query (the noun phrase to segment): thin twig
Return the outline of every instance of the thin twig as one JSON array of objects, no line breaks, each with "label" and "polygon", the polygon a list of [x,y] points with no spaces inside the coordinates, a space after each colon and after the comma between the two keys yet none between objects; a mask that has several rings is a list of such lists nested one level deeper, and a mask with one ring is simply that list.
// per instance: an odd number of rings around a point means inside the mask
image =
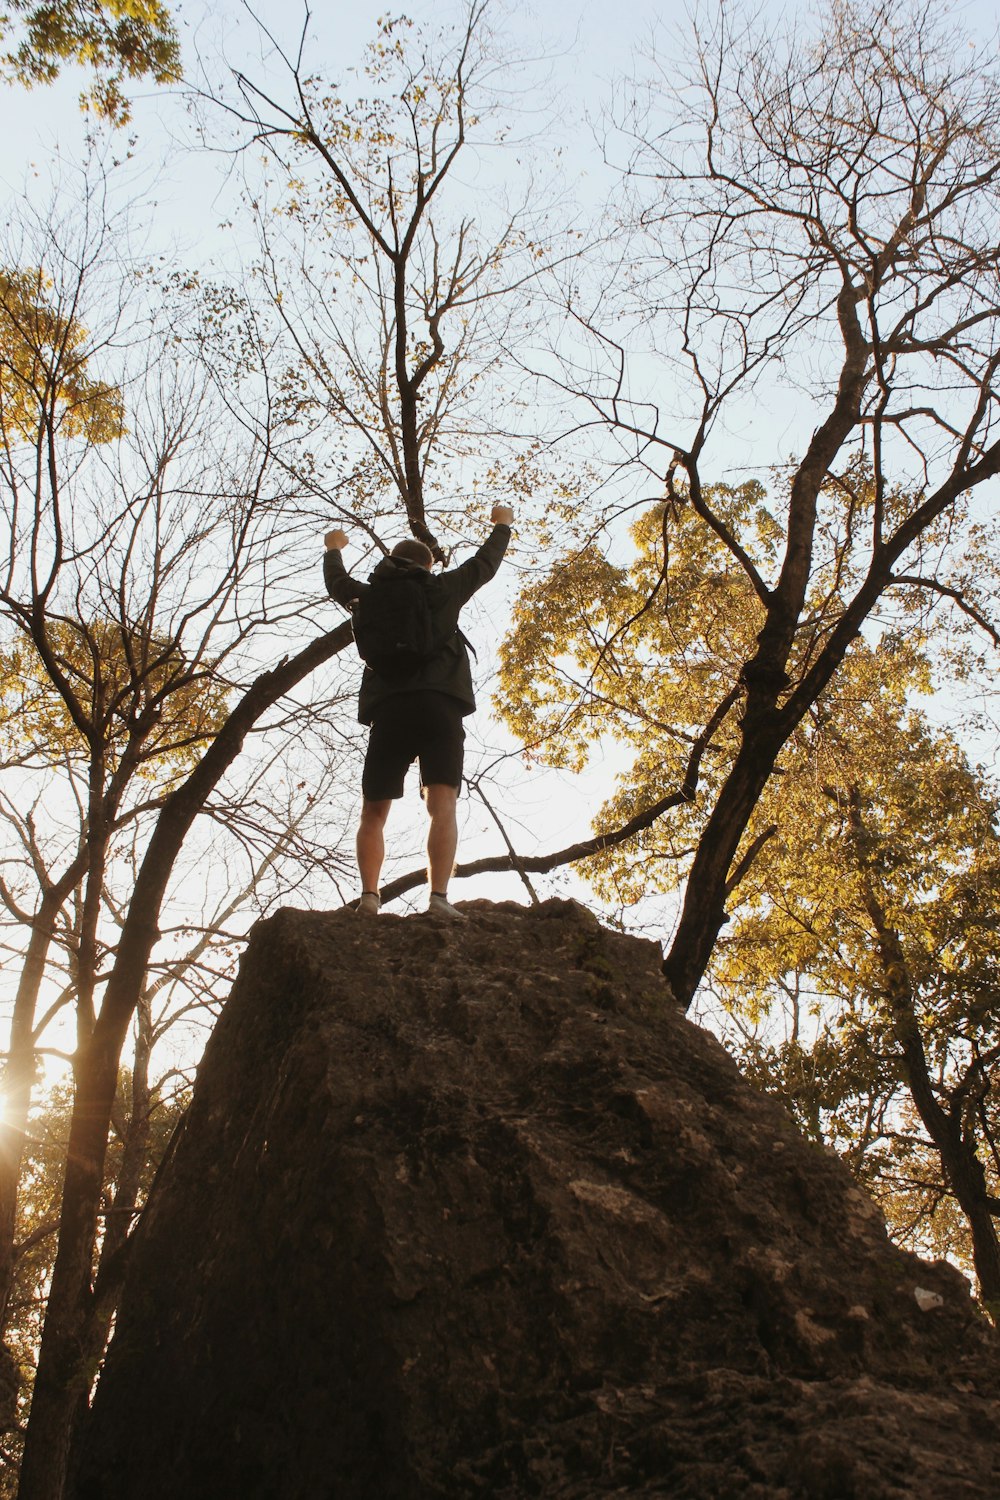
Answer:
[{"label": "thin twig", "polygon": [[541,904],[540,900],[500,818],[486,796],[479,781],[475,780],[469,783],[483,803],[497,827],[508,850],[514,868],[519,876],[527,891],[532,904],[537,905]]}]

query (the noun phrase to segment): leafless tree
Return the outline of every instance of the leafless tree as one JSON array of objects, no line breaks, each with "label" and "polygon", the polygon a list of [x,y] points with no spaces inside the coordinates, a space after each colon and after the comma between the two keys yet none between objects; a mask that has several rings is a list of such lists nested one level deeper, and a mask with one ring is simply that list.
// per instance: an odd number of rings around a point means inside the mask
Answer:
[{"label": "leafless tree", "polygon": [[263,145],[272,166],[262,184],[255,176],[248,191],[262,246],[256,273],[267,291],[288,357],[276,394],[289,420],[328,432],[310,449],[317,487],[377,542],[381,527],[404,518],[411,531],[444,556],[432,527],[466,519],[470,500],[453,498],[457,463],[474,460],[482,496],[510,482],[535,455],[525,411],[531,402],[507,354],[539,317],[530,300],[542,274],[569,253],[570,238],[558,188],[518,168],[523,181],[511,202],[503,143],[509,124],[518,59],[503,55],[490,30],[491,0],[469,0],[456,27],[429,37],[407,19],[384,17],[357,73],[356,93],[311,74],[307,58],[308,6],[296,49],[285,51],[272,37],[269,74],[254,78],[235,68],[228,84],[202,90],[208,130],[217,133],[220,107],[235,128],[236,152]]},{"label": "leafless tree", "polygon": [[[5,1071],[5,1116],[0,1154],[0,1259],[5,1303],[13,1279],[18,1178],[40,1043],[52,1013],[70,1003],[75,1013],[74,1095],[56,1255],[25,1450],[21,1493],[58,1494],[73,1412],[86,1395],[86,1374],[106,1335],[148,1136],[150,1024],[142,1024],[165,899],[196,820],[224,835],[253,864],[307,849],[296,827],[317,788],[304,786],[289,797],[290,822],[275,815],[269,835],[253,812],[264,794],[259,764],[240,785],[229,773],[248,737],[272,774],[310,721],[287,695],[350,639],[346,627],[316,634],[303,601],[300,494],[267,413],[266,390],[254,389],[255,423],[235,424],[219,405],[217,380],[196,360],[198,312],[180,299],[156,312],[129,298],[120,246],[93,195],[78,234],[55,220],[41,226],[33,256],[0,278],[2,557],[4,811],[21,847],[3,867],[0,898],[26,935]],[[105,1202],[105,1161],[124,1045],[138,1010],[132,1093],[112,1201]],[[123,850],[133,876],[127,889],[116,862]],[[195,945],[172,955],[174,978]],[[99,1228],[103,1251],[96,1279],[92,1268]],[[48,976],[61,973],[56,994],[45,988]]]},{"label": "leafless tree", "polygon": [[[29,873],[41,894],[31,909],[12,880],[8,893],[32,930],[8,1067],[18,1110],[28,1107],[39,985],[62,934],[72,946],[72,993],[81,1019],[73,1058],[74,1096],[56,1252],[21,1474],[20,1500],[54,1500],[62,1491],[73,1425],[120,1277],[128,1192],[112,1201],[118,1240],[94,1277],[95,1244],[112,1239],[103,1216],[107,1153],[123,1046],[138,1014],[140,1051],[151,1046],[145,996],[180,948],[190,986],[210,956],[167,943],[180,872],[197,823],[219,823],[247,868],[266,860],[278,822],[269,806],[273,781],[238,780],[248,738],[266,758],[301,725],[317,730],[316,708],[295,696],[300,683],[350,641],[349,625],[319,634],[307,624],[315,588],[302,582],[295,540],[336,518],[366,531],[377,548],[382,521],[392,514],[442,551],[428,524],[427,473],[496,429],[473,414],[476,382],[495,376],[504,305],[537,276],[538,248],[511,211],[484,232],[471,216],[442,207],[475,125],[473,95],[493,67],[482,4],[471,5],[456,48],[443,52],[402,37],[406,24],[387,22],[369,62],[370,97],[345,104],[306,75],[302,51],[287,65],[291,104],[271,96],[270,83],[238,76],[229,108],[242,137],[269,147],[286,195],[264,218],[263,255],[255,283],[269,288],[268,303],[182,275],[156,289],[171,305],[167,346],[145,344],[109,286],[110,242],[98,233],[81,256],[68,253],[35,283],[12,280],[8,302],[21,316],[21,348],[31,345],[7,444],[4,480],[11,499],[10,558],[0,598],[12,641],[24,643],[47,705],[80,751],[80,842],[66,841],[60,865]],[[298,870],[331,865],[316,836],[296,820],[310,793],[293,783],[280,828],[295,830]],[[125,843],[138,854],[133,889],[123,894],[107,878],[111,851]],[[97,278],[105,292],[91,304],[109,326],[82,310],[86,287]],[[17,1130],[8,1135],[9,1183],[16,1186]],[[485,485],[500,484],[495,451],[486,457]],[[180,313],[188,298],[205,310],[200,324]],[[338,276],[351,290],[334,301]]]}]

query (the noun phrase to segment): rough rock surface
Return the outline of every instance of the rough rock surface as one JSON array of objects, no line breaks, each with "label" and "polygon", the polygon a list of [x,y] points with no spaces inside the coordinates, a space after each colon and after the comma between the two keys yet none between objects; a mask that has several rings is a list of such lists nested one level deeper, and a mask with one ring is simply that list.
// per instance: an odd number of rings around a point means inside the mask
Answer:
[{"label": "rough rock surface", "polygon": [[[82,1449],[77,1500],[422,1500],[426,1497],[668,1497],[672,1500],[961,1500],[1000,1494],[1000,1354],[959,1275],[890,1247],[875,1209],[833,1157],[800,1139],[782,1109],[749,1089],[722,1048],[676,1013],[663,986],[656,946],[608,932],[573,902],[529,908],[469,903],[467,923],[285,911],[255,929],[234,991],[205,1055],[187,1125],[141,1226],[118,1325]],[[922,1312],[916,1288],[941,1301]]]}]

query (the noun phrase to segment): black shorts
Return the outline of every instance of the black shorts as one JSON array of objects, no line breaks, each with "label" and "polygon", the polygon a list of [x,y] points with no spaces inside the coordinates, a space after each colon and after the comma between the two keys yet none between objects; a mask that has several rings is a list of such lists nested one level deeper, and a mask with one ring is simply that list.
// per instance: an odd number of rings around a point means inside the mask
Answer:
[{"label": "black shorts", "polygon": [[414,760],[419,759],[421,786],[442,784],[460,788],[462,781],[464,750],[463,704],[451,695],[429,690],[419,690],[391,696],[376,705],[362,778],[363,797],[369,802],[396,799],[402,796],[406,773]]}]

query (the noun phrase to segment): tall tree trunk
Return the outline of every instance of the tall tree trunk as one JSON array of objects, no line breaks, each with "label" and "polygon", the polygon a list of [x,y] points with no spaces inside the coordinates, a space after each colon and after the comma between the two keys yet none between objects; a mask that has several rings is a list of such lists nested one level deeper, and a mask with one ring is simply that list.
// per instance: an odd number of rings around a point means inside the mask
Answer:
[{"label": "tall tree trunk", "polygon": [[879,939],[884,974],[894,1017],[894,1029],[904,1076],[919,1117],[938,1153],[946,1179],[969,1226],[972,1241],[973,1261],[983,1302],[1000,1311],[1000,1246],[985,1173],[977,1154],[976,1143],[962,1128],[960,1103],[953,1100],[950,1107],[944,1107],[935,1092],[917,1019],[908,970],[899,937],[885,925]]},{"label": "tall tree trunk", "polygon": [[18,1186],[35,1076],[33,1026],[38,996],[44,973],[58,906],[50,891],[45,893],[34,921],[14,1003],[8,1057],[3,1077],[4,1111],[0,1126],[0,1304],[3,1310],[3,1329],[7,1327],[7,1312],[14,1275]]},{"label": "tall tree trunk", "polygon": [[16,1224],[19,1182],[36,1071],[34,1027],[40,989],[44,978],[47,958],[54,934],[56,918],[66,899],[87,869],[87,850],[82,851],[59,879],[44,891],[34,920],[13,1006],[8,1056],[3,1076],[4,1109],[0,1127],[0,1309],[2,1313],[2,1331],[6,1331],[11,1290],[16,1267]]},{"label": "tall tree trunk", "polygon": [[[152,1100],[148,1077],[152,1042],[151,1007],[147,990],[138,1005],[138,1031],[131,1080],[131,1102],[123,1133],[122,1157],[115,1185],[114,1197],[105,1226],[86,1326],[83,1330],[81,1352],[85,1368],[96,1370],[106,1347],[125,1274],[131,1245],[130,1232],[136,1213],[142,1174],[147,1162]],[[86,1414],[90,1392],[89,1386],[81,1391],[71,1428],[67,1475],[68,1489],[72,1493],[75,1479],[74,1458],[76,1451],[73,1441]]]},{"label": "tall tree trunk", "polygon": [[745,718],[741,747],[700,838],[687,883],[681,917],[662,969],[677,1003],[687,1009],[705,971],[724,921],[728,877],[735,854],[787,735],[773,701],[771,706]]},{"label": "tall tree trunk", "polygon": [[41,1343],[17,1500],[62,1500],[74,1419],[95,1373],[88,1362],[94,1249],[97,1235],[108,1134],[116,1091],[119,1061],[128,1026],[143,989],[151,951],[159,935],[157,926],[166,886],[189,829],[208,797],[240,752],[246,734],[268,708],[351,640],[350,627],[347,623],[315,641],[303,651],[257,679],[231,713],[191,775],[167,800],[159,815],[137,875],[134,893],[122,928],[117,954],[92,1035],[80,1046],[75,1062],[75,1091],[57,1249]]},{"label": "tall tree trunk", "polygon": [[946,1108],[934,1087],[917,1016],[915,991],[902,939],[889,920],[875,878],[870,837],[863,821],[859,792],[853,787],[849,799],[849,824],[860,877],[864,903],[873,926],[903,1074],[921,1122],[938,1152],[943,1172],[969,1225],[973,1248],[973,1260],[982,1300],[996,1310],[1000,1309],[1000,1243],[984,1170],[977,1154],[975,1138],[963,1129],[961,1091],[953,1093]]}]

